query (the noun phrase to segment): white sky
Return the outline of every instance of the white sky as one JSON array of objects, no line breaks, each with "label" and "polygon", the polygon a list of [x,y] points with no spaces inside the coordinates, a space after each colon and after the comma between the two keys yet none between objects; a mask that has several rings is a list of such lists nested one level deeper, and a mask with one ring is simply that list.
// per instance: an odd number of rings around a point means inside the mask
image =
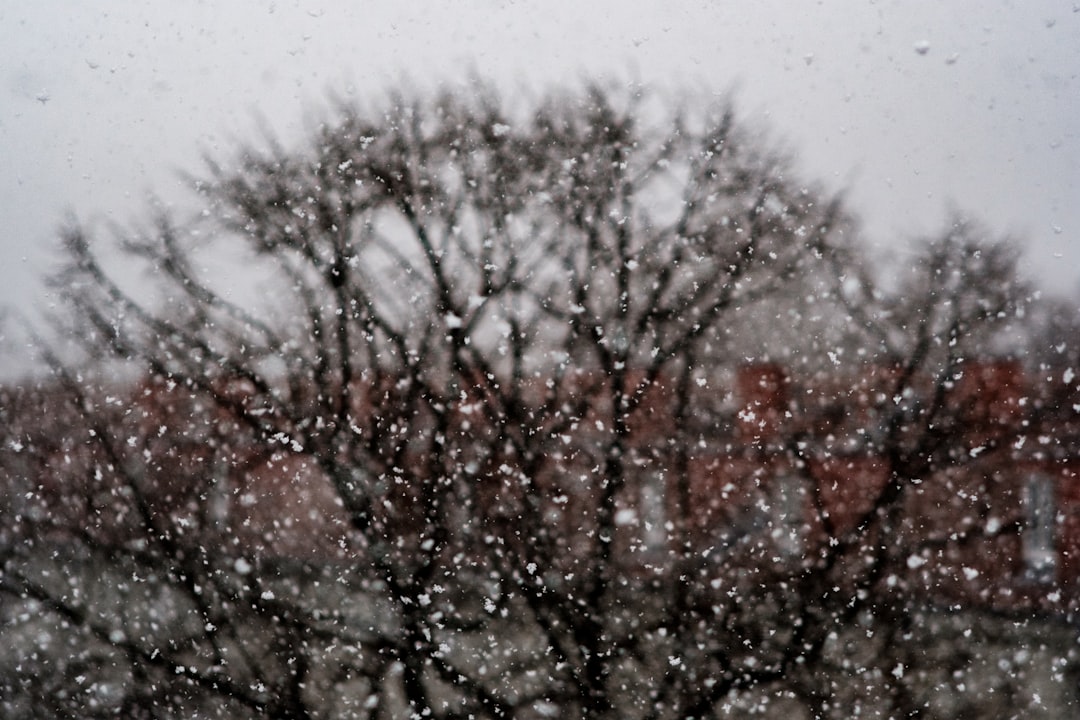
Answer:
[{"label": "white sky", "polygon": [[913,236],[938,230],[951,206],[1024,240],[1026,270],[1048,290],[1073,293],[1080,289],[1080,5],[1068,0],[950,0],[691,2],[340,2],[300,0],[166,3],[131,0],[94,3],[39,0],[0,4],[0,305],[27,311],[50,300],[39,278],[55,259],[54,232],[69,211],[97,226],[140,217],[147,193],[183,198],[175,170],[199,170],[202,149],[229,154],[232,139],[252,134],[257,112],[286,138],[298,136],[328,91],[380,92],[404,76],[425,83],[462,81],[471,70],[511,91],[522,84],[532,90],[597,77],[711,94],[732,91],[743,117],[766,120],[772,137],[797,154],[801,174],[847,190],[849,203],[861,216],[867,236],[878,248],[901,248]]}]

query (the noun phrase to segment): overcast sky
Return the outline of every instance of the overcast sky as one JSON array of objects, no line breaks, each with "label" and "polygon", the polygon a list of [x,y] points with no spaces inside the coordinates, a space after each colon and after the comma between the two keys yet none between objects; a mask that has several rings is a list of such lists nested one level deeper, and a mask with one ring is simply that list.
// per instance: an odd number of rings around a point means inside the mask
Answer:
[{"label": "overcast sky", "polygon": [[38,278],[55,261],[55,230],[69,212],[98,227],[139,216],[146,196],[182,197],[176,169],[199,170],[202,149],[228,153],[233,138],[252,134],[257,112],[286,138],[298,136],[327,92],[379,92],[406,75],[425,84],[461,82],[471,70],[512,91],[597,77],[718,95],[733,91],[738,109],[751,120],[766,119],[772,136],[796,154],[801,174],[847,191],[850,204],[860,214],[869,241],[881,248],[903,248],[903,241],[939,229],[952,206],[1023,240],[1028,273],[1051,291],[1076,293],[1080,284],[1080,4],[1067,0],[953,0],[690,2],[342,2],[297,0],[169,3],[133,0],[98,3],[41,0],[0,4],[0,303],[26,310],[49,299]]}]

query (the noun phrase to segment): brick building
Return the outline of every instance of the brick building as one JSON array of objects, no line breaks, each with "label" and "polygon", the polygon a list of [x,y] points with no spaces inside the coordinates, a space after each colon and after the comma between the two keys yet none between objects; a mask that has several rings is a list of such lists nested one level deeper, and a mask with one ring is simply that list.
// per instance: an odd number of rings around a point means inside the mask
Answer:
[{"label": "brick building", "polygon": [[[898,369],[872,365],[855,377],[798,378],[776,363],[749,363],[712,382],[694,386],[694,405],[687,409],[670,381],[629,377],[642,396],[628,423],[627,456],[630,472],[617,516],[621,562],[646,567],[685,547],[715,563],[766,562],[782,567],[812,561],[822,547],[859,536],[870,522],[885,522],[902,571],[940,599],[1007,608],[1035,605],[1051,610],[1080,609],[1080,425],[1071,378],[1031,378],[1016,361],[969,363],[941,395],[950,408],[940,427],[955,461],[931,463],[925,476],[895,478],[896,464],[883,455],[886,409],[898,400],[887,393]],[[147,486],[147,507],[167,513],[177,533],[207,532],[243,555],[347,560],[355,540],[341,502],[313,456],[284,436],[259,443],[230,443],[233,414],[203,407],[188,394],[163,384],[149,383],[113,397],[115,420],[107,431],[125,436],[169,483]],[[12,507],[24,517],[47,517],[46,530],[58,539],[75,526],[117,543],[141,521],[124,505],[125,491],[94,486],[83,443],[47,431],[54,418],[34,417],[35,408],[59,401],[37,394],[9,394],[7,423],[45,448],[38,467],[27,464],[20,473],[37,487],[12,493]],[[497,453],[477,462],[462,456],[463,471],[476,476],[472,497],[462,498],[461,523],[476,515],[513,525],[527,494],[540,494],[552,535],[572,545],[576,534],[587,533],[597,490],[593,482],[602,459],[589,453],[589,434],[610,432],[592,417],[587,409],[568,436],[554,437],[526,483],[518,482]],[[379,415],[379,394],[371,387],[358,387],[354,393],[358,426]],[[605,403],[604,379],[582,373],[570,380]],[[893,480],[904,489],[901,499],[891,499],[886,519],[882,495]],[[415,500],[405,483],[386,497],[406,505]],[[243,402],[244,384],[238,381],[220,391]],[[671,442],[676,427],[691,440]]]}]

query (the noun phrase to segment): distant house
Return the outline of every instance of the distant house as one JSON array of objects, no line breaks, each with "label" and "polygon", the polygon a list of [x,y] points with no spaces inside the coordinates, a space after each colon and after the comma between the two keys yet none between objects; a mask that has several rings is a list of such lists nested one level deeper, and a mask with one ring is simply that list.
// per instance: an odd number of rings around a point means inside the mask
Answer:
[{"label": "distant house", "polygon": [[[1018,361],[969,362],[940,398],[950,408],[941,418],[949,456],[928,462],[924,476],[897,478],[903,490],[887,541],[909,553],[900,565],[908,577],[933,597],[1005,608],[1033,606],[1063,610],[1080,608],[1080,443],[1076,442],[1080,411],[1058,408],[1069,388],[1053,381],[1031,382]],[[776,363],[747,364],[736,371],[734,419],[724,448],[696,456],[690,465],[691,512],[702,543],[719,534],[756,529],[778,559],[813,557],[815,547],[842,539],[871,516],[895,466],[881,451],[887,406],[901,400],[885,396],[894,368],[870,367],[857,378],[828,378],[801,382]]]}]

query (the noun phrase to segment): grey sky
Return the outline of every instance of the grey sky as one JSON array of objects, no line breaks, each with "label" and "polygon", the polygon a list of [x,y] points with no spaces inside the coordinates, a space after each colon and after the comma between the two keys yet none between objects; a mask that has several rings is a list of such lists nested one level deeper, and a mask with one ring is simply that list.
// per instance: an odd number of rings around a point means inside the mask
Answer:
[{"label": "grey sky", "polygon": [[846,190],[871,242],[882,248],[903,248],[902,240],[938,229],[951,206],[1024,239],[1027,271],[1050,290],[1076,292],[1080,277],[1080,7],[1068,1],[1007,0],[792,2],[351,2],[286,0],[209,3],[120,2],[90,3],[43,0],[0,5],[0,303],[26,309],[49,300],[37,277],[50,266],[55,230],[69,210],[95,225],[137,218],[150,190],[165,198],[182,197],[175,169],[199,170],[201,148],[229,153],[232,138],[251,135],[256,111],[287,139],[299,134],[328,90],[377,93],[405,75],[423,83],[462,80],[471,69],[511,90],[602,77],[719,95],[731,89],[744,117],[766,119],[773,137],[795,153],[802,175]]}]

